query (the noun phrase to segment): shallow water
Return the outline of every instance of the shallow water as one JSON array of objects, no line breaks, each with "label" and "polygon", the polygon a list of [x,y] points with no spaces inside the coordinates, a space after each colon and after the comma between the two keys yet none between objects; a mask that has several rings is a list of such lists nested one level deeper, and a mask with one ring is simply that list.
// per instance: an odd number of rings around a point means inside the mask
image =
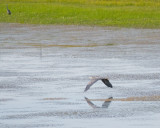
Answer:
[{"label": "shallow water", "polygon": [[[32,25],[10,24],[1,24],[0,25],[0,124],[1,128],[33,128],[41,127],[46,128],[60,127],[64,128],[105,127],[116,127],[120,126],[127,127],[159,127],[160,109],[160,42],[160,29],[136,29],[97,27],[75,26],[42,26]],[[109,78],[114,88],[107,88],[100,80],[86,92],[83,92],[90,76],[105,76]]]}]

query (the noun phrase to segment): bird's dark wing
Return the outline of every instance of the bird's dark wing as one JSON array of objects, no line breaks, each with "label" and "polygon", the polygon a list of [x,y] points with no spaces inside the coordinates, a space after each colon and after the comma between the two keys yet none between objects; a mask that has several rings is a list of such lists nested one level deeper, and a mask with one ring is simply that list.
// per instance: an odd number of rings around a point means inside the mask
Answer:
[{"label": "bird's dark wing", "polygon": [[102,104],[102,108],[108,108],[113,98],[111,97],[107,99],[110,101],[106,101]]},{"label": "bird's dark wing", "polygon": [[101,108],[97,106],[92,103],[89,99],[85,97],[85,99],[89,105],[93,108]]},{"label": "bird's dark wing", "polygon": [[101,79],[103,83],[107,86],[112,88],[112,84],[110,83],[108,79]]},{"label": "bird's dark wing", "polygon": [[84,92],[88,90],[93,84],[99,80],[100,79],[96,79],[92,78],[91,80],[87,85],[84,91]]}]

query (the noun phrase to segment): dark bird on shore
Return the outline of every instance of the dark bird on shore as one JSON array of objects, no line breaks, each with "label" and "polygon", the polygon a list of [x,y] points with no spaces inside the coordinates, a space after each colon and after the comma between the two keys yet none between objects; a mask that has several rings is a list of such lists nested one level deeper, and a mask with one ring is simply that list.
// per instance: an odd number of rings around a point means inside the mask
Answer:
[{"label": "dark bird on shore", "polygon": [[7,7],[7,11],[8,15],[11,15],[11,11],[8,9],[8,5],[5,7]]},{"label": "dark bird on shore", "polygon": [[88,90],[93,84],[99,80],[100,80],[107,86],[111,88],[112,88],[112,84],[109,82],[108,78],[102,77],[91,77],[91,80],[87,85],[84,91],[84,92]]},{"label": "dark bird on shore", "polygon": [[102,105],[102,107],[100,107],[91,102],[91,100],[86,97],[85,98],[86,102],[87,100],[88,105],[89,105],[93,108],[108,108],[109,107],[111,102],[113,98],[111,97],[106,100]]}]

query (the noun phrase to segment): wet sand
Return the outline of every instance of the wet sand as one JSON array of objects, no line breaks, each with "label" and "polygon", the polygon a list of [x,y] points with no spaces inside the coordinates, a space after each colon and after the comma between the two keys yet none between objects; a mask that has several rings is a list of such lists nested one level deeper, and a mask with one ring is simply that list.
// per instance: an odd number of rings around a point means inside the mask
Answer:
[{"label": "wet sand", "polygon": [[[131,127],[150,128],[158,128],[160,124],[159,122],[160,114],[160,41],[160,29],[132,29],[122,28],[100,27],[74,26],[43,26],[33,25],[11,24],[5,24],[1,23],[0,26],[0,109],[0,124],[1,128],[37,128],[41,127],[46,128],[86,128],[90,127],[95,128],[99,127],[106,128],[106,126],[115,128],[122,126],[125,128]],[[84,93],[85,87],[89,81],[89,76],[107,76],[114,87],[109,89],[100,81],[94,84],[88,91]]]}]

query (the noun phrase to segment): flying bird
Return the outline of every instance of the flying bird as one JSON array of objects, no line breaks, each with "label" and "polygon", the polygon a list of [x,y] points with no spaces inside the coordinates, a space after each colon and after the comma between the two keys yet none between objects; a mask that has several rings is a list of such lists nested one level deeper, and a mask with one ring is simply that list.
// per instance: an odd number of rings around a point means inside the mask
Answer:
[{"label": "flying bird", "polygon": [[113,87],[111,83],[109,82],[108,78],[102,77],[91,77],[91,80],[87,85],[84,91],[84,92],[90,89],[91,86],[99,80],[100,80],[107,86],[111,88]]},{"label": "flying bird", "polygon": [[8,8],[8,4],[7,7],[7,11],[8,15],[11,15],[11,12]]}]

